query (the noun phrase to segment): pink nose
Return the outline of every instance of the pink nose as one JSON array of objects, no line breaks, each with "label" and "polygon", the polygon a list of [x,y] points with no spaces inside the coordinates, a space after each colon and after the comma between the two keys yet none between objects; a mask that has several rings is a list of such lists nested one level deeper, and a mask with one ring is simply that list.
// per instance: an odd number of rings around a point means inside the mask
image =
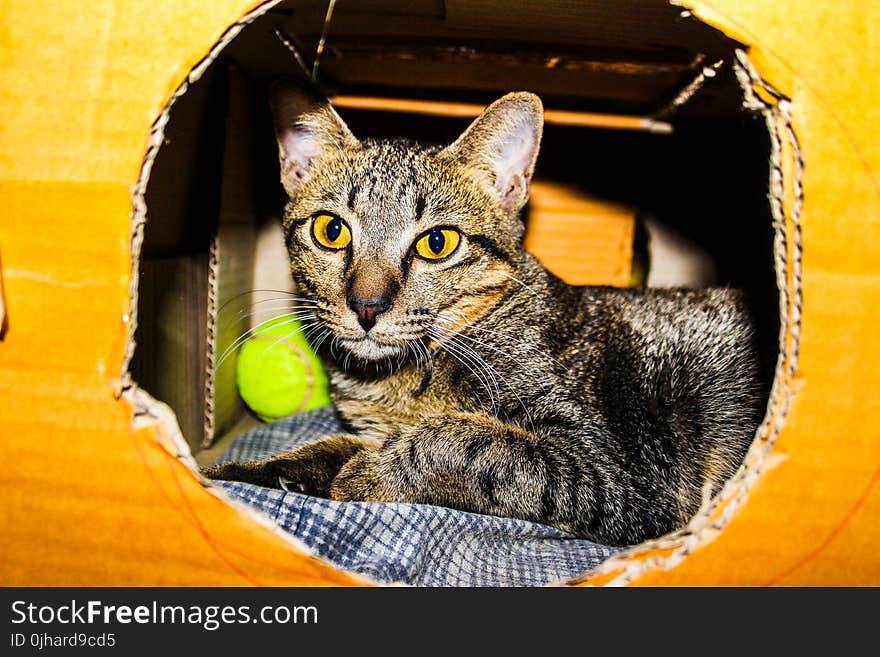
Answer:
[{"label": "pink nose", "polygon": [[371,328],[375,325],[377,316],[387,311],[392,306],[390,296],[379,296],[368,298],[350,297],[348,300],[348,305],[356,314],[358,318],[358,322],[365,332],[369,332]]}]

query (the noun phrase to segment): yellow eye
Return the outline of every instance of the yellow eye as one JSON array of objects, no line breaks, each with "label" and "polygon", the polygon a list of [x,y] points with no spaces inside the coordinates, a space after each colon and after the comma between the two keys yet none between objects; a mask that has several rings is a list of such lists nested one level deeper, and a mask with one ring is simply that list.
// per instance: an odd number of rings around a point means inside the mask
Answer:
[{"label": "yellow eye", "polygon": [[430,231],[417,240],[415,247],[418,255],[429,260],[436,260],[445,258],[453,253],[459,244],[460,240],[460,233],[454,229],[444,228],[435,228]]},{"label": "yellow eye", "polygon": [[347,247],[351,241],[351,234],[349,228],[342,219],[329,214],[319,214],[314,220],[312,228],[314,237],[318,244],[326,248],[337,250]]}]

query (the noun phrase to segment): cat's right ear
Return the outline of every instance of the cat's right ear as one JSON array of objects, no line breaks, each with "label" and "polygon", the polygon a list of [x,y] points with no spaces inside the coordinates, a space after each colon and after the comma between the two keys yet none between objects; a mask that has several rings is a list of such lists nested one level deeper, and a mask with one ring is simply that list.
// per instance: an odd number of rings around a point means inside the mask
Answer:
[{"label": "cat's right ear", "polygon": [[310,175],[310,170],[314,162],[331,152],[347,148],[358,148],[360,144],[327,100],[318,96],[299,85],[286,80],[275,80],[268,87],[275,131],[278,144],[281,170],[281,181],[287,194],[292,197],[298,193]]},{"label": "cat's right ear", "polygon": [[543,106],[538,96],[527,92],[515,92],[506,95],[488,106],[457,140],[441,152],[441,156],[450,157],[474,170],[487,182],[501,208],[509,212],[518,212],[528,199],[530,181],[534,172],[543,130]]}]

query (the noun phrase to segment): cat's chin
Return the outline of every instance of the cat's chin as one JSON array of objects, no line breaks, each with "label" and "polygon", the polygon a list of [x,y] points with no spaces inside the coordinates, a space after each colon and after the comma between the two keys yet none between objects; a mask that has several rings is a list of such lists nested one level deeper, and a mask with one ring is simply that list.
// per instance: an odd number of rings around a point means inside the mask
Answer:
[{"label": "cat's chin", "polygon": [[354,356],[364,361],[378,361],[398,356],[404,351],[403,346],[384,343],[369,337],[365,337],[360,339],[355,339],[345,338],[340,341],[343,347]]}]

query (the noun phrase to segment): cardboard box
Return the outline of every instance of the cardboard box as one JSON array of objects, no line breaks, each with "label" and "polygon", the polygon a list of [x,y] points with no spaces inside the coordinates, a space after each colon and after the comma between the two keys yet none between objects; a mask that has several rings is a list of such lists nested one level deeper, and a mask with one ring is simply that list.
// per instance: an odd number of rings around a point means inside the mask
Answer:
[{"label": "cardboard box", "polygon": [[[217,314],[222,304],[266,274],[253,267],[272,214],[271,191],[261,187],[265,135],[241,130],[261,114],[261,86],[269,76],[298,70],[270,29],[278,25],[310,46],[318,38],[326,7],[323,2],[277,3],[225,0],[205,6],[105,0],[81,14],[76,5],[12,2],[5,5],[0,173],[0,247],[6,328],[0,347],[0,427],[3,449],[0,578],[7,585],[246,584],[360,584],[362,578],[340,572],[255,515],[222,499],[193,473],[193,452],[247,420],[228,378],[212,370],[212,361],[243,325],[218,331]],[[880,200],[875,174],[880,156],[875,146],[880,91],[851,81],[876,78],[880,63],[863,25],[880,18],[875,6],[826,2],[800,8],[797,27],[786,20],[794,3],[751,0],[699,2],[688,9],[656,3],[505,2],[414,2],[368,2],[337,11],[321,66],[330,92],[482,104],[515,85],[540,92],[551,109],[660,118],[675,124],[675,135],[549,126],[539,171],[548,183],[532,202],[536,213],[560,217],[559,197],[579,212],[599,198],[603,240],[582,240],[609,264],[577,282],[626,283],[637,207],[669,222],[712,255],[720,278],[749,288],[779,313],[765,318],[773,338],[779,325],[775,383],[764,424],[741,472],[687,530],[629,551],[581,578],[590,584],[879,584],[880,560],[873,549],[880,535],[878,404],[871,388],[880,344],[876,335],[879,248],[872,236]],[[462,118],[400,118],[353,110],[345,114],[356,132],[393,130],[443,141],[462,129]],[[533,245],[550,267],[569,267],[567,277],[587,276],[551,245],[564,221],[533,226]],[[175,409],[152,400],[141,384]]]}]

